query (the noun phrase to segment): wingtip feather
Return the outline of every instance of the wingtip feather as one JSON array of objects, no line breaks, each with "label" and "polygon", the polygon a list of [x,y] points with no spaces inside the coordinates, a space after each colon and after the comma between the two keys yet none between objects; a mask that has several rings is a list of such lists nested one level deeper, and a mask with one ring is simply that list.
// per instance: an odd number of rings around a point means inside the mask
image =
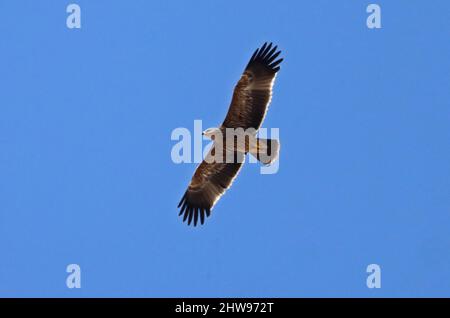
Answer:
[{"label": "wingtip feather", "polygon": [[256,49],[246,67],[246,69],[250,68],[254,65],[262,65],[270,69],[274,73],[278,72],[280,68],[276,66],[281,63],[283,59],[276,60],[281,53],[281,50],[277,51],[278,47],[276,44],[274,47],[272,42],[265,42],[260,48]]}]

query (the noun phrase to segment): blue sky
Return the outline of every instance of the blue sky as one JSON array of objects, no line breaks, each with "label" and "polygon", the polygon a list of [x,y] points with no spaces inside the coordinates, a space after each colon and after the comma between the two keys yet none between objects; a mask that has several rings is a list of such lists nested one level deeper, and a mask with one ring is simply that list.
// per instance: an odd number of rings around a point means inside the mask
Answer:
[{"label": "blue sky", "polygon": [[[382,29],[371,30],[366,27],[368,1],[109,1],[73,1],[81,6],[82,29],[72,31],[66,27],[68,1],[3,1],[0,5],[0,296],[122,296],[201,297],[230,296],[313,297],[450,296],[450,60],[450,2],[438,1],[376,1],[382,9]],[[220,200],[204,227],[192,228],[180,221],[176,207],[195,168],[195,164],[174,164],[170,158],[172,129],[179,127],[193,128],[194,119],[202,119],[205,127],[220,125],[230,102],[232,90],[253,51],[265,41],[274,41],[283,51],[284,60],[276,83],[272,103],[263,127],[279,127],[282,147],[278,174],[260,175],[258,165],[246,165],[228,193]],[[381,266],[382,289],[366,288],[366,267],[373,262]],[[73,263],[81,265],[81,289],[66,288],[66,265]]]}]

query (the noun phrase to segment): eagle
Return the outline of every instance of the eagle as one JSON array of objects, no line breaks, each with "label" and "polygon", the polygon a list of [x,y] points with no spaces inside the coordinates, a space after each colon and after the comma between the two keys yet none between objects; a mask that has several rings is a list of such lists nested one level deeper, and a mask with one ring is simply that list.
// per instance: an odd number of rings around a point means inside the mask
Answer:
[{"label": "eagle", "polygon": [[258,159],[264,165],[270,164],[278,158],[280,145],[276,139],[264,139],[256,137],[257,132],[263,122],[269,105],[271,101],[273,84],[283,59],[278,57],[282,51],[276,51],[278,47],[266,42],[259,48],[255,50],[234,89],[230,106],[224,121],[220,127],[207,129],[202,134],[213,141],[211,148],[203,161],[198,166],[178,206],[180,209],[179,216],[183,216],[183,221],[196,226],[198,222],[204,225],[205,217],[209,217],[214,206],[219,199],[232,184],[239,172],[244,162],[246,154],[249,153]]}]

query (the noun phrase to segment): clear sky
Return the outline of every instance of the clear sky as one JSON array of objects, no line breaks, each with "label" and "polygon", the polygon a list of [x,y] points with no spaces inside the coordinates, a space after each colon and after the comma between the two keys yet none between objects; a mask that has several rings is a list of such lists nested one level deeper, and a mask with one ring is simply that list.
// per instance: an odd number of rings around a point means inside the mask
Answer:
[{"label": "clear sky", "polygon": [[[66,1],[1,1],[0,13],[0,296],[211,296],[348,296],[369,297],[392,296],[450,296],[450,1],[373,1],[381,6],[382,29],[367,29],[366,22],[368,1],[86,1],[73,1],[81,6],[81,29],[66,28]],[[228,193],[220,201],[203,227],[192,228],[180,221],[176,207],[194,171],[195,164],[174,164],[171,159],[171,131],[178,127],[193,128],[194,119],[202,119],[205,127],[218,126],[225,116],[235,84],[254,50],[265,41],[274,41],[283,51],[284,61],[276,81],[272,103],[263,126],[280,128],[281,154],[278,174],[261,175],[258,165],[246,165]],[[373,263],[381,265],[381,289],[366,288],[366,266]],[[66,288],[66,266],[73,263],[81,266],[81,289]]]}]

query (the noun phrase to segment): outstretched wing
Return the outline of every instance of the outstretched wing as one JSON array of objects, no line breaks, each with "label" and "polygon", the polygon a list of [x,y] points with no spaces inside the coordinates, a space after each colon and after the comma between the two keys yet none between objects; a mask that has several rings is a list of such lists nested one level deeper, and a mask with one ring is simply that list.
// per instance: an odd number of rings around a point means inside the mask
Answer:
[{"label": "outstretched wing", "polygon": [[251,128],[258,129],[262,123],[272,96],[272,88],[276,74],[280,69],[279,65],[284,59],[276,59],[282,51],[277,51],[277,46],[273,47],[271,42],[268,46],[265,42],[263,46],[255,51],[240,79],[235,87],[230,107],[222,126],[226,128]]},{"label": "outstretched wing", "polygon": [[[231,185],[243,164],[245,157],[242,153],[236,153],[237,158],[231,163],[217,163],[210,160],[204,161],[198,166],[190,183],[178,206],[181,210],[179,215],[183,215],[183,221],[187,220],[189,225],[193,222],[195,227],[199,219],[202,225],[205,221],[205,213],[208,218],[212,209],[217,201]],[[214,155],[214,148],[212,148],[208,156]]]}]

